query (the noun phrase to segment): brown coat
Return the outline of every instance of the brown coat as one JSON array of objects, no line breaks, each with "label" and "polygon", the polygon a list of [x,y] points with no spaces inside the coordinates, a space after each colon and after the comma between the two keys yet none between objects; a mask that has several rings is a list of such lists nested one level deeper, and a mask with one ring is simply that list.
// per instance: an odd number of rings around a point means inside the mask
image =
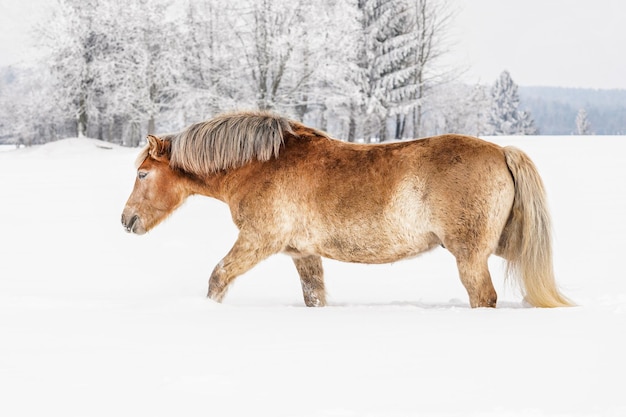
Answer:
[{"label": "brown coat", "polygon": [[218,198],[228,204],[240,234],[233,248],[216,267],[209,282],[209,298],[221,302],[232,280],[270,255],[281,252],[291,256],[300,275],[305,301],[310,307],[326,304],[321,257],[360,263],[386,263],[415,256],[441,244],[456,257],[461,279],[467,289],[472,307],[495,307],[497,297],[487,267],[490,254],[499,254],[509,261],[510,271],[524,289],[526,299],[533,305],[551,307],[571,304],[557,290],[553,277],[549,220],[542,183],[535,168],[527,156],[515,148],[504,148],[473,137],[452,135],[379,145],[360,145],[333,140],[324,133],[278,116],[264,113],[237,113],[224,115],[162,139],[152,137],[138,160],[138,179],[122,216],[122,222],[128,231],[142,234],[156,225],[193,193]]}]

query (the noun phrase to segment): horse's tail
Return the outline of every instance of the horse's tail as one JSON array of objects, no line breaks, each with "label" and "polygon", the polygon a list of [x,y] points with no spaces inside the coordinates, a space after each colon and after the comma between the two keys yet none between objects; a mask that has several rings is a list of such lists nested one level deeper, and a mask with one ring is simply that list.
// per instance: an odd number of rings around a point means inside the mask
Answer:
[{"label": "horse's tail", "polygon": [[554,276],[552,254],[551,221],[547,206],[543,183],[535,166],[528,156],[520,150],[513,147],[504,147],[506,162],[514,180],[514,200],[510,216],[500,239],[498,250],[498,254],[508,261],[506,269],[507,276],[511,278],[521,287],[527,302],[536,307],[553,307],[570,306],[574,304],[561,294],[556,285]]}]

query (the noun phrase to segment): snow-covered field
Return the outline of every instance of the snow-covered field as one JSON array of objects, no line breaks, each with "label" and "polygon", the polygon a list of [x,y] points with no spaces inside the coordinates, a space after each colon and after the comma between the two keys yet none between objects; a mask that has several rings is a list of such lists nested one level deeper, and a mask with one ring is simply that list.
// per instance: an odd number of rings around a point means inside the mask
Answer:
[{"label": "snow-covered field", "polygon": [[354,265],[325,261],[330,307],[319,309],[304,308],[297,275],[289,258],[277,255],[238,279],[221,306],[205,299],[208,276],[237,236],[225,204],[202,197],[193,198],[162,225],[144,237],[124,233],[119,218],[135,178],[133,162],[138,151],[84,139],[71,139],[38,147],[0,152],[0,416],[385,416],[626,416],[626,227],[626,137],[523,137],[492,139],[521,147],[535,160],[547,186],[555,228],[555,266],[561,289],[581,306],[564,309],[525,308],[518,293],[503,282],[502,263],[495,257],[490,265],[499,295],[499,308],[471,310],[451,256],[442,248],[414,260],[379,266]]}]

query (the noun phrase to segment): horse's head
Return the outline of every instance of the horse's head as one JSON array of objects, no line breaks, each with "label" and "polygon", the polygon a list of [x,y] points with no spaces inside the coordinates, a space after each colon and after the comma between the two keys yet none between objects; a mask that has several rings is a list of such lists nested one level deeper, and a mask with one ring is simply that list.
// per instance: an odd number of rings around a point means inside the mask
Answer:
[{"label": "horse's head", "polygon": [[122,224],[127,231],[141,235],[152,229],[183,203],[186,198],[190,193],[184,185],[183,175],[172,169],[170,165],[171,142],[167,140],[162,140],[154,136],[148,136],[148,143],[137,159],[137,175],[133,190],[126,204],[121,218]]}]

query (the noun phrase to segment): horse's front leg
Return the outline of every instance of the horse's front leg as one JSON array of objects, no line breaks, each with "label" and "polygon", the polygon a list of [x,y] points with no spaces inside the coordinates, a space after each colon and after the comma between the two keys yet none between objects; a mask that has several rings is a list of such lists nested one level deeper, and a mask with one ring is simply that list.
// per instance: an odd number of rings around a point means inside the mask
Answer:
[{"label": "horse's front leg", "polygon": [[320,256],[312,255],[313,256],[299,257],[293,257],[293,260],[300,276],[304,300],[307,307],[320,307],[326,305],[326,298],[322,262]]},{"label": "horse's front leg", "polygon": [[229,285],[233,282],[235,278],[249,270],[261,261],[273,254],[277,252],[272,244],[247,237],[245,233],[240,233],[239,237],[229,252],[218,264],[214,269],[209,280],[208,298],[221,303],[227,292]]}]

